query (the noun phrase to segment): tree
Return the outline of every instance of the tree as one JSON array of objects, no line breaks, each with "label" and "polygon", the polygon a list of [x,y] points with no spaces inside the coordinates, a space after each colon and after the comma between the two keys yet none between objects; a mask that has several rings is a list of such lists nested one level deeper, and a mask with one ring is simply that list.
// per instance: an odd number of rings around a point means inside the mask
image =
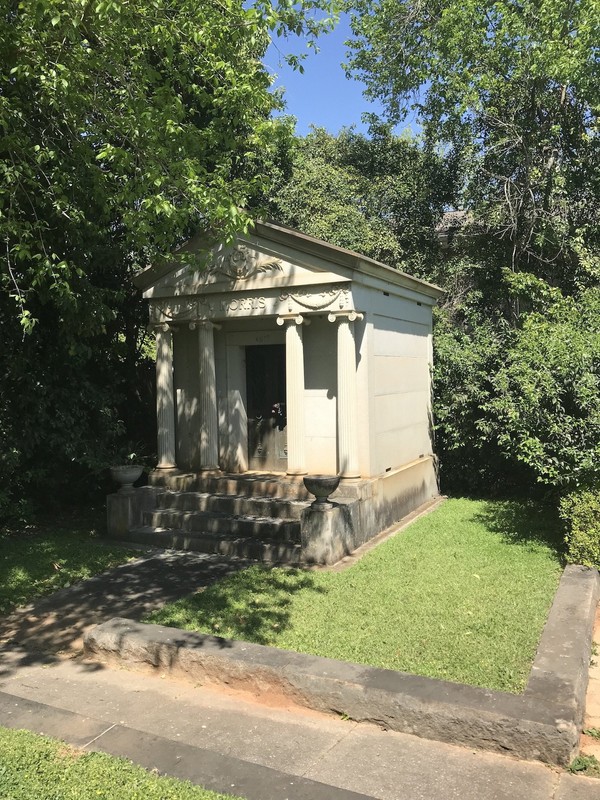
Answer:
[{"label": "tree", "polygon": [[525,0],[514,2],[411,0],[355,0],[352,26],[354,33],[349,69],[367,82],[367,94],[383,101],[389,120],[401,120],[411,108],[417,112],[426,140],[462,151],[464,168],[462,200],[465,226],[432,277],[449,291],[437,315],[434,343],[436,356],[435,409],[442,473],[483,488],[514,483],[531,488],[536,482],[562,491],[598,478],[592,466],[600,445],[597,402],[598,338],[592,320],[600,271],[600,145],[598,130],[600,107],[600,3],[596,0]]},{"label": "tree", "polygon": [[527,315],[503,364],[493,377],[494,393],[483,409],[496,423],[494,434],[503,450],[515,453],[515,460],[527,466],[546,485],[572,489],[597,483],[600,476],[600,286],[583,291],[576,301],[571,298],[560,299],[546,307],[543,313],[532,312]]},{"label": "tree", "polygon": [[114,249],[111,260],[134,267],[167,254],[192,226],[202,225],[224,238],[250,221],[242,211],[267,176],[253,168],[273,145],[282,123],[269,117],[280,101],[270,90],[270,79],[261,63],[271,28],[314,31],[317,26],[306,13],[318,3],[308,0],[296,11],[266,1],[247,7],[240,2],[138,1],[44,0],[34,3],[10,2],[0,21],[2,165],[0,229],[4,246],[3,282],[22,311],[24,326],[30,326],[29,294],[39,295],[60,305],[64,313],[76,312],[78,303],[94,302],[96,314],[79,314],[79,323],[97,329],[105,321],[101,296],[87,278],[106,245]]},{"label": "tree", "polygon": [[[128,279],[138,267],[164,259],[177,244],[199,226],[223,241],[250,222],[249,214],[239,209],[262,198],[270,179],[270,161],[291,135],[289,123],[270,118],[280,99],[270,91],[270,78],[261,63],[271,32],[305,34],[312,40],[328,23],[334,0],[304,0],[292,6],[282,0],[258,0],[251,4],[236,0],[128,0],[7,0],[0,16],[0,235],[1,239],[0,316],[3,332],[0,366],[3,388],[0,415],[3,449],[0,459],[0,515],[14,506],[12,498],[45,488],[47,497],[56,496],[56,487],[103,464],[148,395],[140,389],[146,362],[142,356],[144,312]],[[134,403],[129,418],[123,412],[126,397]]]},{"label": "tree", "polygon": [[296,140],[291,152],[291,171],[274,196],[270,212],[275,219],[339,246],[355,250],[389,265],[418,274],[430,271],[438,249],[434,229],[446,203],[452,201],[458,165],[453,153],[441,154],[410,137],[393,135],[388,126],[374,124],[368,137],[347,128],[336,137],[317,127],[304,138]]},{"label": "tree", "polygon": [[411,107],[416,109],[428,138],[460,144],[472,157],[466,181],[465,203],[476,211],[477,219],[496,236],[496,247],[508,268],[530,272],[570,293],[599,279],[600,272],[598,250],[600,230],[600,141],[597,134],[600,109],[600,3],[596,0],[525,0],[518,2],[407,0],[355,0],[352,26],[355,36],[349,69],[367,82],[367,94],[383,101],[392,120],[401,119]]}]

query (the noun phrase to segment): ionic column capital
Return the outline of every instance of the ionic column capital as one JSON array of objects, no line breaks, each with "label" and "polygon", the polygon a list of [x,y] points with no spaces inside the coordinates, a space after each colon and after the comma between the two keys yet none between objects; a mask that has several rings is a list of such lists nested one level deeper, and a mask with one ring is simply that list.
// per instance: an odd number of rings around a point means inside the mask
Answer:
[{"label": "ionic column capital", "polygon": [[328,314],[328,321],[332,323],[338,321],[348,321],[353,322],[358,320],[359,321],[363,319],[365,315],[361,312],[358,312],[354,310],[343,310],[341,311],[332,312]]},{"label": "ionic column capital", "polygon": [[294,313],[284,314],[278,316],[276,321],[278,326],[282,326],[287,323],[291,324],[302,325],[310,325],[310,320],[300,314]]},{"label": "ionic column capital", "polygon": [[170,322],[164,322],[160,323],[152,323],[147,326],[148,333],[155,333],[153,334],[163,333],[174,332],[177,326]]},{"label": "ionic column capital", "polygon": [[201,329],[220,330],[223,326],[210,320],[192,320],[188,326],[190,330],[194,330],[197,328]]}]

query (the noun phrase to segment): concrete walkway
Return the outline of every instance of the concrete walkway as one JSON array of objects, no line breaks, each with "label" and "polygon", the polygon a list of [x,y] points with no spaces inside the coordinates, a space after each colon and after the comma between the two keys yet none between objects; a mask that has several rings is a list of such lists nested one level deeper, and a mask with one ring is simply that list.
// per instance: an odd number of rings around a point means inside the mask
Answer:
[{"label": "concrete walkway", "polygon": [[268,708],[239,693],[196,687],[154,675],[143,675],[86,662],[75,654],[85,628],[121,614],[131,618],[243,565],[213,558],[178,554],[154,554],[52,596],[0,623],[0,724],[46,733],[81,747],[124,756],[140,764],[218,790],[254,800],[345,800],[371,798],[394,800],[600,800],[600,781],[574,776],[545,766],[426,740],[285,705]]}]

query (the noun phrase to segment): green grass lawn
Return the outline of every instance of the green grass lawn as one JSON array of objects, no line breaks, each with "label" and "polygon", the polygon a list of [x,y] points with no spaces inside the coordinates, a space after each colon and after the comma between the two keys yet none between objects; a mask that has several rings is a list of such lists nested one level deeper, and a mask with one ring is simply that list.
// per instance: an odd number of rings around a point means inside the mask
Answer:
[{"label": "green grass lawn", "polygon": [[25,731],[15,731],[0,727],[0,797],[10,800],[120,800],[228,800],[236,800],[228,795],[224,795],[205,790],[190,783],[155,775],[125,760],[96,753],[84,753],[61,742]]},{"label": "green grass lawn", "polygon": [[477,501],[463,498],[451,499],[375,549],[349,569],[338,573],[254,566],[149,615],[147,621],[260,643],[303,652],[512,692],[523,690],[562,570],[556,546],[558,524],[552,515],[536,504],[514,501]]},{"label": "green grass lawn", "polygon": [[98,514],[78,514],[69,516],[65,515],[19,531],[0,530],[0,614],[5,613],[38,597],[48,594],[122,563],[140,554],[102,540],[99,535]]}]

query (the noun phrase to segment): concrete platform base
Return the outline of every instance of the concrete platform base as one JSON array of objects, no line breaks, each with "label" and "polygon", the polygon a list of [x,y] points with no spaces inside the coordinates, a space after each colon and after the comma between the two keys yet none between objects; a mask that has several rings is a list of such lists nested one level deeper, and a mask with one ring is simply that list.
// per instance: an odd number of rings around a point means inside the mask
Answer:
[{"label": "concrete platform base", "polygon": [[281,474],[251,473],[234,474],[198,473],[158,470],[150,474],[150,485],[126,494],[112,494],[107,497],[107,532],[110,537],[163,547],[282,563],[333,564],[439,495],[433,457],[424,457],[387,473],[370,478],[342,480],[336,493],[331,496],[332,507],[326,510],[311,507],[312,500],[300,479]]}]

